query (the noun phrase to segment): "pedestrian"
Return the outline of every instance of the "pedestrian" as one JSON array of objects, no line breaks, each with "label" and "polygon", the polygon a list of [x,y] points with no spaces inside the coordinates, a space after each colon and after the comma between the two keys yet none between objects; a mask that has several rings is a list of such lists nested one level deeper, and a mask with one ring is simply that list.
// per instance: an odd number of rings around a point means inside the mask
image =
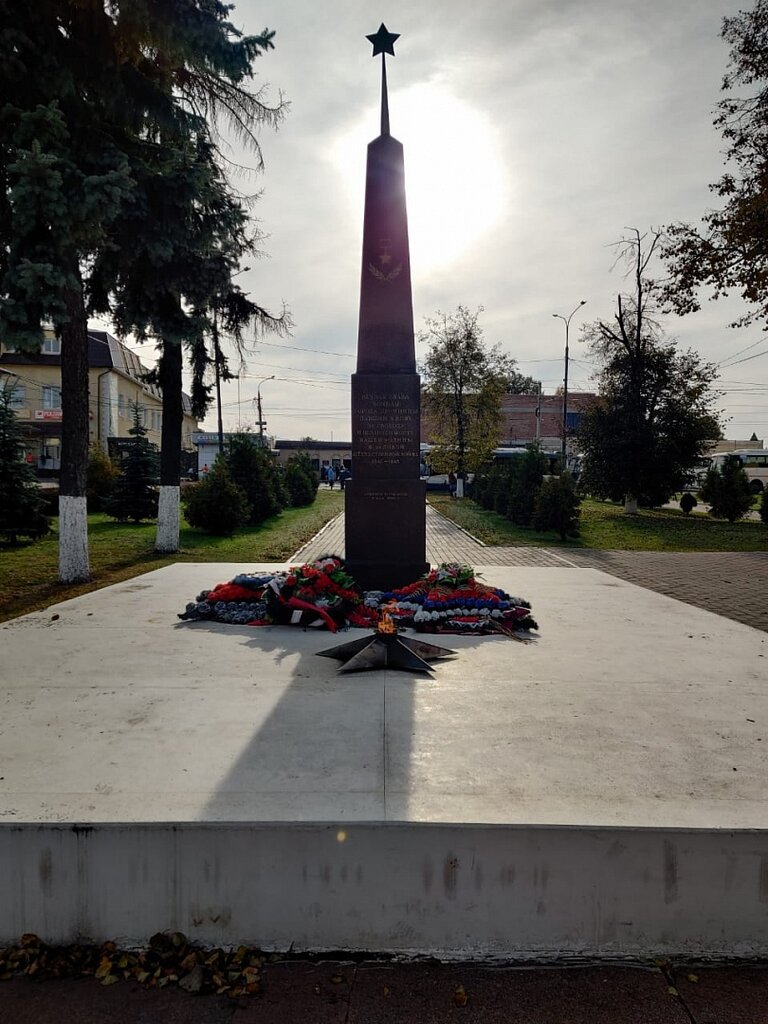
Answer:
[{"label": "pedestrian", "polygon": [[345,484],[348,476],[348,472],[346,468],[342,465],[339,470],[339,480],[340,490],[343,491],[345,490]]},{"label": "pedestrian", "polygon": [[333,467],[329,465],[327,472],[327,479],[330,489],[332,490],[334,486],[335,478],[335,472]]},{"label": "pedestrian", "polygon": [[448,476],[448,480],[450,493],[452,497],[456,497],[457,482],[457,478],[455,474],[451,471]]},{"label": "pedestrian", "polygon": [[203,465],[202,472],[203,479],[207,478],[207,476],[209,472],[209,468],[207,464],[207,463]]}]

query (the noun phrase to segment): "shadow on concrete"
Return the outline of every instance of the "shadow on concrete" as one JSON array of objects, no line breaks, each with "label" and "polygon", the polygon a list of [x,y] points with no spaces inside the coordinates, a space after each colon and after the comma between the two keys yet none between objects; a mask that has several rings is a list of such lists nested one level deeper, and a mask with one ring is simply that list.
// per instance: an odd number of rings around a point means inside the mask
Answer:
[{"label": "shadow on concrete", "polygon": [[[288,627],[250,627],[207,622],[181,623],[179,628],[219,631],[264,657],[254,657],[254,671],[266,665],[275,668],[274,680],[254,674],[254,707],[243,706],[244,717],[274,697],[267,715],[254,714],[254,731],[201,812],[203,819],[237,819],[309,821],[378,821],[388,818],[388,780],[396,774],[399,789],[407,789],[413,730],[414,687],[428,679],[416,673],[384,671],[338,674],[338,662],[315,653],[364,635],[363,630],[353,629],[333,634],[326,630],[304,630]],[[286,682],[286,661],[291,663]]]}]

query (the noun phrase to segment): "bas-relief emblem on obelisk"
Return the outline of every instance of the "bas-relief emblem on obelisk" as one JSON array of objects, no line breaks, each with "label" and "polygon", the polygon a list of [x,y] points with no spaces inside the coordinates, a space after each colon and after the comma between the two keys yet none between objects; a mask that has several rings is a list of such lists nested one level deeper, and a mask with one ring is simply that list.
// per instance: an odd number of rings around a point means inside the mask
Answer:
[{"label": "bas-relief emblem on obelisk", "polygon": [[369,271],[378,281],[385,282],[391,281],[398,277],[402,270],[403,265],[400,261],[394,268],[390,269],[393,259],[391,250],[392,244],[392,239],[384,238],[379,241],[379,251],[377,259],[378,266],[371,262],[367,265]]},{"label": "bas-relief emblem on obelisk", "polygon": [[420,379],[416,371],[410,269],[402,144],[390,135],[385,55],[394,55],[394,42],[399,36],[381,25],[377,33],[367,37],[373,45],[373,56],[382,56],[381,133],[368,145],[357,359],[357,370],[352,376],[352,475],[345,492],[345,552],[348,569],[365,589],[389,589],[412,581],[429,569],[426,560],[425,483],[419,479],[420,409]]}]

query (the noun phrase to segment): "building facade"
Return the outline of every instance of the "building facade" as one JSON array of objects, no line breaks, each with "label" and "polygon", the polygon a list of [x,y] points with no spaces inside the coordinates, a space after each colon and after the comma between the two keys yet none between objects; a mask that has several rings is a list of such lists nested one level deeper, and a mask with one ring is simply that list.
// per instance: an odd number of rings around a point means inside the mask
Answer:
[{"label": "building facade", "polygon": [[[133,351],[106,331],[88,329],[89,389],[89,441],[109,452],[110,442],[128,437],[133,421],[133,410],[136,405],[149,440],[160,446],[162,422],[162,395],[159,389],[142,379],[148,370]],[[13,388],[13,408],[27,436],[28,457],[42,478],[59,475],[62,415],[61,400],[61,355],[59,338],[47,331],[39,356],[22,353],[0,344],[0,376],[10,382]],[[193,451],[192,434],[199,428],[192,414],[189,397],[183,394],[182,450]]]},{"label": "building facade", "polygon": [[[562,442],[563,424],[563,395],[507,394],[502,397],[499,446],[520,447],[538,440],[544,448],[560,448]],[[581,416],[591,401],[597,397],[594,393],[578,392],[569,392],[566,422],[568,436],[572,436],[577,430]],[[435,440],[433,435],[434,427],[423,405],[422,420],[422,442],[431,443]]]}]

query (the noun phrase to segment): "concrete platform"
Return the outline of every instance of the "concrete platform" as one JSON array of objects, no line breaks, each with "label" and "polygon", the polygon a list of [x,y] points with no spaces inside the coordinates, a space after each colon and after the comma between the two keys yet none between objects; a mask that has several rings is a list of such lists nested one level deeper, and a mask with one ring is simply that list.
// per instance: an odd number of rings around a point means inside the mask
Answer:
[{"label": "concrete platform", "polygon": [[445,637],[460,657],[439,665],[433,679],[388,672],[337,677],[335,663],[314,654],[329,644],[329,634],[273,627],[259,629],[177,621],[175,615],[198,591],[255,566],[179,564],[0,626],[0,872],[0,942],[30,929],[50,939],[117,937],[138,943],[159,928],[172,927],[214,943],[249,941],[270,948],[349,948],[466,956],[632,955],[664,953],[757,955],[768,952],[768,771],[768,638],[765,634],[589,569],[479,567],[486,581],[531,600],[542,629],[538,643]]}]

